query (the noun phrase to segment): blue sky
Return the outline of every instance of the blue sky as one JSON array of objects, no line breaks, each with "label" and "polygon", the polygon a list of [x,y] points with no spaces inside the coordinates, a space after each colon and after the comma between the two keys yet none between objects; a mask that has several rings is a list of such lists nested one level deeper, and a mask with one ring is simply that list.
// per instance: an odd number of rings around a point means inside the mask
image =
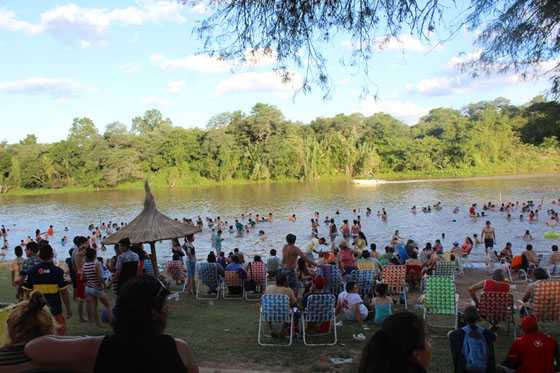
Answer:
[{"label": "blue sky", "polygon": [[107,123],[119,121],[129,126],[132,118],[151,108],[158,108],[177,125],[185,127],[204,127],[211,116],[225,111],[242,110],[246,112],[258,101],[278,106],[288,119],[307,122],[315,117],[357,112],[369,115],[380,111],[389,113],[411,124],[434,107],[448,106],[458,108],[468,103],[503,96],[518,105],[547,90],[546,79],[523,81],[515,74],[489,76],[473,80],[456,67],[457,63],[478,53],[472,43],[476,33],[460,30],[453,39],[435,47],[424,43],[407,34],[384,42],[376,41],[376,52],[369,66],[370,91],[378,94],[377,99],[360,95],[365,80],[359,70],[342,66],[338,60],[351,57],[352,47],[349,36],[340,34],[328,45],[323,45],[324,54],[329,60],[329,70],[333,88],[330,99],[323,101],[321,91],[316,86],[312,94],[293,96],[293,90],[304,72],[294,67],[292,84],[283,84],[272,71],[274,56],[259,55],[248,64],[228,63],[197,54],[202,44],[192,34],[192,26],[207,11],[203,6],[185,7],[174,1],[158,0],[132,1],[0,1],[0,139],[13,143],[34,132],[42,143],[64,139],[74,117],[88,116],[93,120],[102,133]]}]

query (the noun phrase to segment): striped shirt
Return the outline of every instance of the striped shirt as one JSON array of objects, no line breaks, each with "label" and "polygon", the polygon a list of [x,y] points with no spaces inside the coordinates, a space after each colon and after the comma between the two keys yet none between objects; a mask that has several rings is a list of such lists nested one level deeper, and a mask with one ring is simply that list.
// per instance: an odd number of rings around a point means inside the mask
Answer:
[{"label": "striped shirt", "polygon": [[97,260],[92,260],[94,261],[89,261],[84,263],[82,269],[85,286],[91,288],[102,290],[102,285],[99,279],[98,275],[96,271],[97,266],[100,264]]}]

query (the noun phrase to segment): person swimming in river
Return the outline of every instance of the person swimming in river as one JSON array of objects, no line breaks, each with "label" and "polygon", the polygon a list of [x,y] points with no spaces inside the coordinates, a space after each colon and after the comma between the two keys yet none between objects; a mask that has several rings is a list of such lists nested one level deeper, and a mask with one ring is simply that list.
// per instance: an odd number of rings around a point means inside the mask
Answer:
[{"label": "person swimming in river", "polygon": [[523,236],[522,235],[522,240],[528,242],[533,240],[533,236],[531,234],[529,230],[526,230]]}]

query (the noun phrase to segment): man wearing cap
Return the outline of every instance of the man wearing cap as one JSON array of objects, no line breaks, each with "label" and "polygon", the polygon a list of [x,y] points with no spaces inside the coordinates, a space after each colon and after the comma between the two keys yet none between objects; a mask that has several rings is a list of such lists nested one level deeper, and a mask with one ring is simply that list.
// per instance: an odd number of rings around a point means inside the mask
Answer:
[{"label": "man wearing cap", "polygon": [[521,328],[525,334],[515,340],[503,364],[506,368],[514,369],[516,373],[555,373],[555,364],[559,363],[557,342],[554,338],[539,331],[537,319],[534,315],[530,315],[523,318],[521,322]]}]

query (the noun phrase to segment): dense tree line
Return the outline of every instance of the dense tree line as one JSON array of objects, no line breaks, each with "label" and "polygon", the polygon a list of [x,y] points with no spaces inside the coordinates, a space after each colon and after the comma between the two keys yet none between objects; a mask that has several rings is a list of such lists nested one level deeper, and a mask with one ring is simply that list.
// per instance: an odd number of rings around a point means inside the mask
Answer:
[{"label": "dense tree line", "polygon": [[368,117],[360,114],[342,115],[326,118],[320,117],[307,124],[287,120],[276,107],[260,103],[256,104],[249,114],[239,112],[219,114],[210,120],[206,129],[176,127],[157,110],[148,110],[143,116],[134,118],[130,130],[120,122],[109,123],[101,134],[92,121],[86,117],[74,119],[66,139],[52,144],[39,144],[35,135],[28,135],[17,144],[0,143],[0,188],[3,192],[21,188],[59,188],[71,186],[112,187],[149,176],[159,183],[172,187],[183,185],[236,180],[253,180],[258,181],[292,179],[311,180],[327,176],[447,176],[544,171],[556,171],[560,164],[560,104],[537,97],[524,106],[514,106],[504,99],[472,104],[460,110],[445,108],[433,109],[414,126],[409,126],[388,114],[378,113]]}]

